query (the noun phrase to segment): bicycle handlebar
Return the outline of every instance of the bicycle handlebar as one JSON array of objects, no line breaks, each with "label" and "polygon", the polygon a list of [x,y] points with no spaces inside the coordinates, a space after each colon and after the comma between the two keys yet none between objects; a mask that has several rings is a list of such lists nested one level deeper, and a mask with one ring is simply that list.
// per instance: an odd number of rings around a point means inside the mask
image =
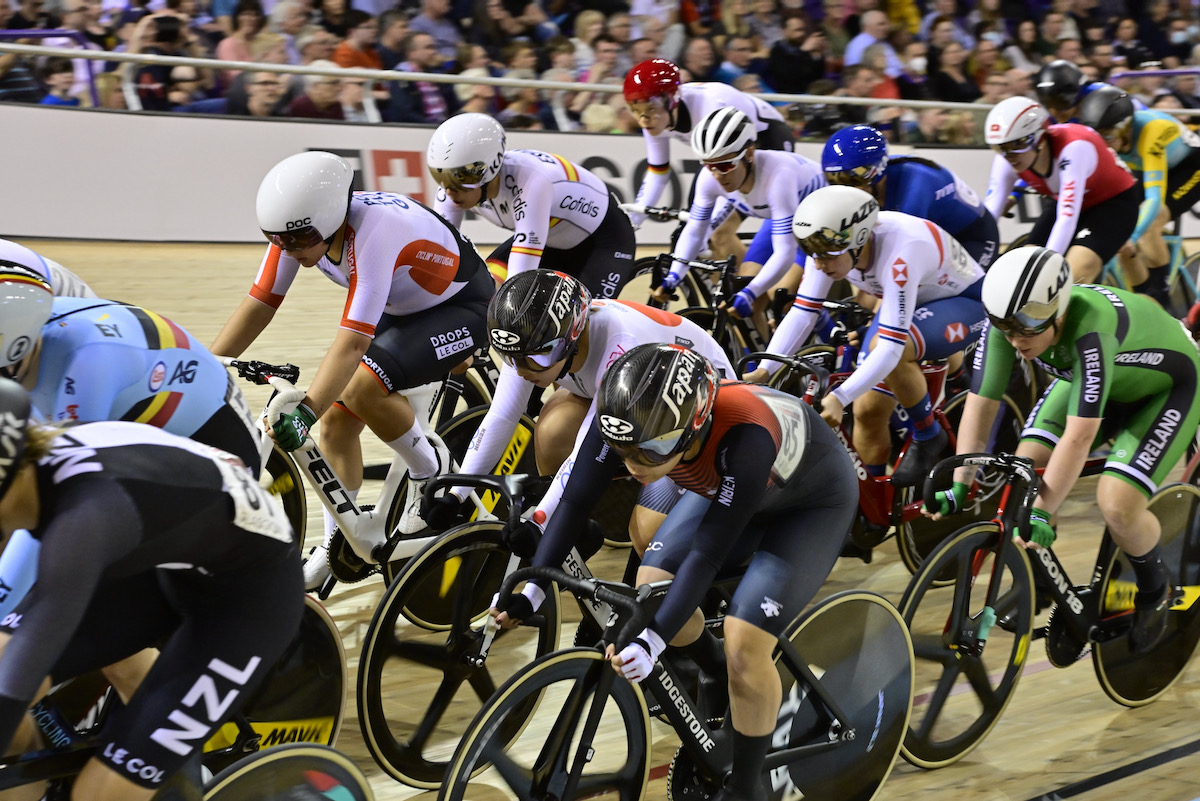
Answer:
[{"label": "bicycle handlebar", "polygon": [[235,369],[240,377],[258,385],[266,385],[272,377],[280,378],[292,384],[296,383],[299,379],[300,372],[299,367],[293,364],[275,365],[261,361],[253,360],[239,360],[231,358],[219,357],[224,365]]},{"label": "bicycle handlebar", "polygon": [[686,210],[663,207],[648,206],[638,203],[622,203],[617,206],[627,213],[643,214],[657,221],[664,221],[677,220],[683,222],[689,221],[689,214]]},{"label": "bicycle handlebar", "polygon": [[748,362],[769,360],[779,362],[789,369],[811,377],[807,393],[812,396],[812,405],[819,411],[821,407],[821,402],[828,390],[831,372],[817,362],[816,357],[810,356],[783,356],[766,352],[753,352],[745,354],[735,362],[735,373],[740,376]]},{"label": "bicycle handlebar", "polygon": [[951,485],[950,474],[960,467],[991,468],[1005,475],[1007,484],[1016,480],[1025,484],[1024,492],[1020,499],[1016,520],[1020,531],[1027,531],[1029,514],[1040,488],[1041,479],[1031,459],[1010,454],[972,453],[949,457],[937,463],[926,478],[923,487],[923,496],[926,507],[934,508],[936,492]]},{"label": "bicycle handlebar", "polygon": [[541,579],[554,582],[577,596],[594,600],[628,612],[630,616],[618,636],[615,645],[618,652],[648,625],[649,611],[642,602],[649,596],[650,585],[642,585],[635,589],[619,583],[607,582],[592,578],[580,578],[570,574],[558,567],[540,566],[531,566],[518,569],[504,578],[499,593],[501,598],[511,595],[519,582],[535,579]]},{"label": "bicycle handlebar", "polygon": [[853,301],[835,301],[827,300],[822,303],[823,308],[838,318],[849,328],[855,329],[867,324],[873,319],[874,313]]},{"label": "bicycle handlebar", "polygon": [[424,503],[427,507],[433,500],[438,490],[461,486],[493,491],[501,495],[507,502],[512,514],[519,515],[523,505],[527,485],[531,477],[525,473],[508,475],[451,473],[435,477],[427,483],[424,492]]}]

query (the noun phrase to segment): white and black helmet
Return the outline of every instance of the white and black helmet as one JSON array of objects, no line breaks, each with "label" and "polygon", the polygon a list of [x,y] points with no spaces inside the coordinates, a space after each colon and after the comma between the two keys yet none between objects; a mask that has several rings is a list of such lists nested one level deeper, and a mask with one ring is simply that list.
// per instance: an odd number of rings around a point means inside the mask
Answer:
[{"label": "white and black helmet", "polygon": [[713,111],[707,115],[696,125],[691,134],[691,146],[701,161],[716,161],[734,159],[755,143],[757,136],[756,130],[750,118],[738,109],[727,106]]},{"label": "white and black helmet", "polygon": [[434,180],[443,187],[459,189],[474,189],[489,183],[500,171],[506,149],[506,137],[504,129],[497,121],[486,115],[477,113],[465,113],[454,116],[442,123],[434,133],[427,148],[427,166]]},{"label": "white and black helmet", "polygon": [[860,249],[866,244],[878,220],[879,204],[872,195],[862,189],[845,185],[824,186],[807,195],[800,203],[793,217],[793,232],[807,254],[814,256],[835,256],[847,251]]},{"label": "white and black helmet", "polygon": [[1038,246],[1024,246],[1005,253],[990,266],[982,285],[982,301],[992,324],[1006,333],[1022,336],[1037,334],[1049,327],[1055,320],[1066,313],[1073,285],[1070,266],[1060,253]]},{"label": "white and black helmet", "polygon": [[33,350],[39,340],[43,328],[51,315],[54,297],[52,288],[45,278],[28,268],[9,262],[0,262],[0,368],[9,368],[25,359]]},{"label": "white and black helmet", "polygon": [[263,179],[257,194],[256,209],[259,226],[270,242],[284,250],[302,250],[332,239],[347,217],[354,175],[354,169],[341,156],[321,151],[310,151],[288,157],[274,166]]},{"label": "white and black helmet", "polygon": [[1049,112],[1039,103],[1022,96],[1015,96],[1004,100],[993,107],[987,115],[985,126],[985,142],[994,149],[1010,152],[1023,152],[1037,145],[1044,134],[1049,120]]}]

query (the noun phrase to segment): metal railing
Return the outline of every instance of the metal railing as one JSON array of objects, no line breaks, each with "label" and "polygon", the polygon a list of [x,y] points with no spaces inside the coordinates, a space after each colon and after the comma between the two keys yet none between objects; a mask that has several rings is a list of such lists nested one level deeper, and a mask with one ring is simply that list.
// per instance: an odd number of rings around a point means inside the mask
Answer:
[{"label": "metal railing", "polygon": [[[72,59],[81,58],[81,50],[86,50],[89,42],[81,32],[69,29],[15,29],[13,30],[0,30],[0,52],[4,52],[5,39],[50,38],[67,38],[80,43],[80,49],[68,48],[41,48],[53,51],[47,55],[61,55]],[[90,95],[94,106],[99,106],[99,98],[95,80],[96,74],[94,66],[90,60],[87,63]],[[108,51],[94,50],[95,53],[105,53]],[[25,45],[15,45],[20,48]]]}]

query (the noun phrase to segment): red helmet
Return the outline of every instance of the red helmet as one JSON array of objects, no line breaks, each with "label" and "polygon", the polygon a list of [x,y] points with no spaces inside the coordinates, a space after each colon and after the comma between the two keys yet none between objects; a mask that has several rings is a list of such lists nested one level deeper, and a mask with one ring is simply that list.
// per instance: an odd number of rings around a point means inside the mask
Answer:
[{"label": "red helmet", "polygon": [[681,80],[679,68],[671,61],[660,58],[655,58],[640,63],[631,69],[625,78],[623,93],[627,103],[648,101],[664,95],[668,100],[668,108],[672,109],[677,105]]}]

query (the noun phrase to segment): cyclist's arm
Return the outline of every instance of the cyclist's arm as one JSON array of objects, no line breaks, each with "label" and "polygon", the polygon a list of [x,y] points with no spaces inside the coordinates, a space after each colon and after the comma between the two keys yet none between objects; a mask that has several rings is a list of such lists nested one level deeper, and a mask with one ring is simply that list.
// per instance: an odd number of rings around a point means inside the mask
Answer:
[{"label": "cyclist's arm", "polygon": [[1051,513],[1055,513],[1065,500],[1083,470],[1093,443],[1100,429],[1102,418],[1067,415],[1063,433],[1052,452],[1042,477],[1041,487],[1033,506]]},{"label": "cyclist's arm", "polygon": [[[676,243],[672,256],[681,259],[693,259],[703,248],[710,226],[712,215],[717,199],[724,195],[716,181],[706,170],[702,170],[698,178],[696,193],[688,213],[688,219]],[[671,267],[671,273],[680,277],[686,274],[689,268],[681,262],[673,261]]]},{"label": "cyclist's arm", "polygon": [[[910,280],[907,287],[901,287],[893,283],[885,283],[884,294],[878,316],[877,338],[866,358],[848,379],[830,394],[845,406],[887,378],[900,362],[909,339],[909,330],[916,301],[916,281]],[[876,264],[885,264],[889,261],[876,260]]]},{"label": "cyclist's arm", "polygon": [[371,337],[359,332],[343,328],[337,331],[334,341],[323,358],[303,401],[318,419],[338,399],[358,367],[371,342]]},{"label": "cyclist's arm", "polygon": [[769,432],[760,425],[743,424],[732,427],[724,436],[718,448],[715,463],[723,466],[722,500],[712,500],[698,527],[690,549],[674,579],[663,603],[649,627],[669,643],[695,611],[748,522],[758,509],[766,492],[777,447]]},{"label": "cyclist's arm", "polygon": [[[987,323],[976,346],[972,368],[972,387],[964,405],[962,418],[957,429],[956,453],[962,454],[988,451],[990,437],[1002,394],[1006,389],[1015,359],[1015,352],[1002,333]],[[954,481],[969,484],[973,479],[975,468],[966,467],[957,469],[954,475]]]},{"label": "cyclist's arm", "polygon": [[522,193],[527,205],[523,219],[516,223],[514,237],[507,265],[509,278],[526,271],[539,268],[550,227],[554,190],[554,184],[537,170],[521,170],[520,175]]},{"label": "cyclist's arm", "polygon": [[451,223],[454,228],[460,230],[465,216],[465,210],[461,209],[450,200],[444,188],[439,187],[436,196],[435,212]]},{"label": "cyclist's arm", "polygon": [[[1062,254],[1066,254],[1076,234],[1088,181],[1097,168],[1099,156],[1096,149],[1088,140],[1076,140],[1067,144],[1059,155],[1059,189],[1056,211],[1056,218],[1047,242],[1046,248]],[[1074,187],[1074,191],[1068,191],[1068,187]]]},{"label": "cyclist's arm", "polygon": [[[643,130],[647,151],[647,167],[635,202],[647,206],[656,206],[663,192],[669,183],[670,169],[670,139],[667,133],[654,137]],[[646,215],[638,213],[630,213],[632,224],[639,226],[645,221]]]},{"label": "cyclist's arm", "polygon": [[760,297],[779,282],[796,261],[798,250],[797,241],[792,231],[793,216],[796,208],[797,187],[794,182],[780,180],[773,183],[768,201],[771,218],[763,221],[763,226],[770,226],[772,249],[771,255],[747,287],[756,297]]},{"label": "cyclist's arm", "polygon": [[1171,142],[1179,137],[1179,129],[1173,124],[1164,120],[1152,120],[1141,129],[1138,142],[1133,144],[1141,156],[1144,199],[1139,210],[1138,220],[1134,231],[1130,238],[1130,243],[1136,243],[1144,234],[1157,217],[1164,201],[1167,189],[1167,176],[1169,168],[1167,157],[1167,149]]},{"label": "cyclist's arm", "polygon": [[[532,394],[533,385],[519,376],[514,368],[507,364],[502,364],[499,378],[488,409],[464,456],[459,472],[466,474],[488,473],[494,468],[513,434]],[[465,499],[471,491],[468,487],[457,487],[453,491],[461,499]]]},{"label": "cyclist's arm", "polygon": [[250,292],[219,333],[210,350],[218,356],[238,357],[251,345],[271,321],[296,275],[299,267],[298,262],[285,254],[277,247],[273,245],[268,248]]},{"label": "cyclist's arm", "polygon": [[1017,179],[1017,174],[1004,158],[999,155],[994,155],[984,204],[995,219],[999,220],[1007,210],[1011,198],[1010,194]]},{"label": "cyclist's arm", "polygon": [[42,533],[36,584],[16,610],[16,624],[9,620],[12,636],[0,657],[0,752],[6,749],[29,703],[72,637],[89,604],[103,570],[135,546],[142,538],[141,520],[134,505],[122,489],[114,484],[88,481],[61,487],[52,510],[44,510],[54,515]]},{"label": "cyclist's arm", "polygon": [[593,429],[597,429],[595,418],[596,405],[594,398],[578,431],[571,453],[560,466],[550,486],[537,507],[537,512],[542,520],[553,519],[558,509],[565,489],[573,474],[573,470],[579,459],[584,458],[582,454],[587,438]]},{"label": "cyclist's arm", "polygon": [[[833,281],[830,277],[818,270],[812,260],[808,259],[806,263],[803,277],[793,306],[782,320],[767,347],[767,352],[783,355],[793,355],[807,340],[816,324]],[[760,365],[767,370],[769,374],[774,374],[782,365],[777,362],[766,360]]]}]

